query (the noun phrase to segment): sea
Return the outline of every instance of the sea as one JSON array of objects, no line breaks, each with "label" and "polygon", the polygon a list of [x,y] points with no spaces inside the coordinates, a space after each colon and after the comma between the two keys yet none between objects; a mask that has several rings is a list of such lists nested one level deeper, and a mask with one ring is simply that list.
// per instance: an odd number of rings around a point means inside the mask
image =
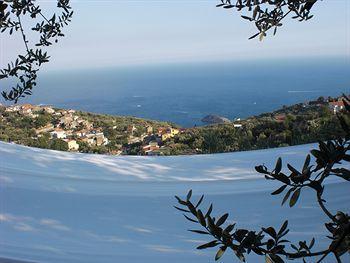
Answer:
[{"label": "sea", "polygon": [[348,56],[341,58],[302,58],[248,61],[214,62],[132,66],[74,70],[58,70],[39,73],[38,84],[33,95],[22,100],[21,103],[49,104],[58,107],[75,109],[98,113],[133,116],[175,123],[184,127],[203,125],[201,119],[207,115],[214,114],[232,119],[243,118],[275,110],[287,105],[303,102],[323,96],[338,96],[344,93],[350,94],[350,60]]}]

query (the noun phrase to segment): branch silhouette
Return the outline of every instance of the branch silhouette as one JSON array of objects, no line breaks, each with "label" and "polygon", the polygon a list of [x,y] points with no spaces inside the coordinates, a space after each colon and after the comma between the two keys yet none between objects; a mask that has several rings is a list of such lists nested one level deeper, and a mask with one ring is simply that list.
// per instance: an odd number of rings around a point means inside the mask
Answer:
[{"label": "branch silhouette", "polygon": [[[344,210],[333,213],[325,206],[323,195],[326,187],[325,182],[330,176],[336,176],[348,182],[350,181],[350,171],[341,165],[350,161],[350,124],[350,99],[344,95],[345,111],[337,115],[346,137],[324,142],[320,140],[318,149],[312,149],[310,154],[306,156],[303,167],[299,170],[287,163],[288,174],[282,173],[282,159],[278,158],[274,169],[270,170],[264,165],[255,166],[256,171],[264,176],[268,180],[279,181],[283,185],[270,194],[279,195],[285,192],[282,201],[282,205],[288,202],[291,208],[298,202],[302,189],[309,188],[315,191],[318,205],[323,212],[331,221],[324,224],[329,233],[328,237],[330,241],[328,248],[318,251],[312,251],[316,239],[312,237],[310,242],[300,241],[296,244],[290,244],[292,251],[285,246],[290,242],[287,237],[289,231],[287,219],[278,230],[271,226],[266,228],[262,227],[259,232],[252,230],[236,228],[236,224],[230,224],[223,226],[228,218],[228,212],[216,219],[212,216],[213,206],[211,204],[204,215],[200,207],[204,197],[203,195],[195,205],[191,200],[192,196],[192,190],[189,191],[185,199],[175,196],[180,206],[175,206],[176,209],[184,213],[185,218],[189,221],[200,225],[204,230],[198,229],[188,230],[198,234],[211,236],[213,240],[196,248],[205,249],[220,246],[215,257],[216,261],[224,254],[227,249],[231,249],[240,260],[245,262],[246,255],[252,252],[265,257],[266,262],[273,263],[280,263],[287,259],[303,259],[303,263],[308,258],[313,258],[313,262],[322,262],[329,254],[333,254],[337,262],[341,262],[341,256],[350,251],[350,217]],[[315,164],[311,164],[311,155],[315,158]]]},{"label": "branch silhouette", "polygon": [[[43,63],[48,63],[50,58],[43,48],[51,46],[53,42],[57,43],[59,38],[64,36],[62,29],[71,22],[73,12],[69,4],[70,0],[57,0],[57,8],[62,12],[59,14],[54,13],[50,19],[47,19],[42,12],[40,6],[35,4],[35,0],[9,0],[5,1],[0,1],[0,32],[4,33],[8,32],[11,36],[15,31],[20,33],[25,46],[25,55],[19,55],[15,60],[11,62],[4,68],[0,70],[0,79],[14,79],[17,83],[8,91],[3,90],[2,95],[5,100],[12,101],[17,103],[19,99],[32,94],[32,90],[36,85],[37,73]],[[39,33],[39,42],[33,43],[33,47],[30,47],[30,42],[27,38],[23,23],[21,18],[28,16],[37,23],[31,30]],[[44,20],[38,20],[39,15]]]}]

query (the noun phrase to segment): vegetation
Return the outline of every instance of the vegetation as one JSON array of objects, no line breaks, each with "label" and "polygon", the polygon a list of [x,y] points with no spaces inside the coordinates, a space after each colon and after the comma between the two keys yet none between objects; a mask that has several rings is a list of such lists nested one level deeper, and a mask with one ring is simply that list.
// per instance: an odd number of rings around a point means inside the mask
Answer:
[{"label": "vegetation", "polygon": [[[48,113],[36,105],[38,109],[28,114],[18,111],[7,111],[5,107],[0,107],[0,141],[13,142],[24,145],[41,148],[68,151],[67,144],[63,139],[51,137],[50,132],[56,129],[72,132],[71,138],[76,139],[79,145],[79,151],[87,153],[107,153],[114,154],[122,149],[123,145],[127,145],[130,134],[127,130],[131,126],[135,127],[134,135],[137,136],[145,132],[147,127],[151,126],[154,130],[159,127],[172,125],[165,122],[160,122],[131,117],[123,117],[82,112],[75,112],[74,116],[88,123],[92,127],[88,129],[81,124],[75,128],[67,127],[61,127],[65,124],[60,124],[60,120],[65,116],[58,113],[68,111],[56,109],[56,113]],[[81,130],[86,130],[86,132],[92,132],[98,130],[108,138],[108,145],[92,145],[80,140],[73,134]],[[47,131],[39,132],[38,131],[48,125],[52,125],[52,129]],[[141,150],[138,148],[133,151],[135,155]]]},{"label": "vegetation", "polygon": [[[137,137],[142,135],[146,133],[147,127],[151,126],[155,130],[160,127],[167,126],[174,126],[176,125],[165,122],[155,121],[149,120],[133,117],[111,116],[113,115],[96,114],[78,111],[77,114],[88,121],[94,124],[95,127],[100,127],[105,136],[108,138],[109,142],[104,149],[98,149],[101,147],[86,147],[86,144],[83,144],[87,149],[81,152],[100,153],[112,153],[118,150],[121,150],[128,145],[128,140],[130,136],[130,132],[127,132],[128,127],[133,126],[135,127],[135,132],[133,132],[133,136]],[[128,154],[132,155],[136,155],[141,153],[141,144],[135,144],[130,145],[132,146],[128,153]]]},{"label": "vegetation", "polygon": [[222,7],[226,9],[231,9],[233,8],[240,12],[246,11],[241,17],[255,24],[258,31],[257,33],[250,37],[250,39],[257,37],[258,35],[261,41],[266,35],[267,31],[273,28],[273,34],[275,35],[278,28],[282,26],[282,20],[286,18],[289,14],[293,14],[292,18],[301,21],[306,21],[314,17],[310,13],[313,6],[318,0],[278,0],[274,1],[266,0],[221,0],[221,3],[216,6],[218,7]]},{"label": "vegetation", "polygon": [[285,192],[282,204],[289,202],[289,206],[293,207],[297,202],[303,189],[310,188],[315,192],[317,202],[320,208],[330,221],[324,224],[329,234],[329,246],[319,251],[314,251],[315,238],[310,237],[310,242],[301,241],[297,244],[290,244],[290,248],[286,247],[289,242],[287,235],[289,231],[287,219],[278,230],[271,226],[263,228],[259,231],[237,228],[235,224],[224,225],[229,216],[228,212],[216,219],[212,215],[213,207],[212,204],[204,215],[200,207],[203,196],[195,203],[191,202],[192,190],[188,193],[186,199],[176,198],[181,207],[174,206],[183,213],[186,219],[199,225],[202,229],[189,230],[198,234],[211,236],[213,240],[197,247],[197,249],[205,249],[220,246],[216,253],[215,260],[219,260],[226,250],[232,250],[239,260],[245,262],[246,254],[253,253],[264,256],[267,263],[283,263],[285,259],[303,259],[303,263],[309,258],[314,262],[322,262],[328,255],[333,254],[337,262],[342,262],[341,256],[350,251],[350,216],[344,211],[332,212],[326,206],[324,194],[326,190],[325,180],[335,176],[350,182],[350,171],[344,163],[350,162],[350,156],[348,152],[350,148],[350,100],[344,100],[347,111],[337,116],[345,135],[335,140],[319,141],[319,149],[310,150],[316,162],[311,165],[311,156],[307,155],[303,167],[299,170],[287,163],[288,173],[282,172],[282,158],[278,159],[274,169],[270,170],[263,165],[255,167],[256,171],[264,176],[268,180],[279,181],[282,185],[271,194],[276,196]]},{"label": "vegetation", "polygon": [[[158,155],[208,154],[215,153],[241,151],[288,146],[314,142],[321,140],[335,139],[340,136],[344,136],[344,132],[341,127],[336,116],[329,107],[327,100],[320,98],[305,104],[297,104],[272,112],[229,123],[182,129],[178,129],[180,132],[163,140],[157,129],[170,127],[178,128],[175,124],[146,120],[140,118],[105,115],[77,111],[73,115],[63,110],[56,109],[56,113],[48,113],[41,110],[30,115],[19,112],[9,112],[4,108],[0,109],[0,140],[43,148],[65,150],[65,147],[61,147],[51,141],[52,137],[48,131],[39,134],[37,130],[51,124],[53,129],[64,130],[68,134],[67,139],[76,140],[79,145],[79,151],[87,153],[97,153],[139,155],[149,154],[142,149],[152,142],[158,144],[157,148],[151,154]],[[108,143],[93,145],[82,139],[80,132],[89,133],[102,133],[104,137],[108,139]],[[66,117],[75,123],[74,118],[81,120],[80,124],[73,127],[61,123],[61,119]],[[339,100],[339,98],[328,98],[328,100]],[[83,123],[88,123],[89,128],[85,127]],[[146,131],[151,126],[152,132]],[[66,115],[59,115],[64,111]]]},{"label": "vegetation", "polygon": [[[64,36],[62,31],[64,26],[68,25],[71,20],[73,13],[69,4],[70,0],[57,0],[57,8],[61,13],[53,14],[49,17],[45,14],[35,0],[6,0],[0,2],[0,32],[12,34],[17,31],[21,36],[24,44],[25,54],[19,54],[17,58],[6,67],[0,70],[0,79],[9,79],[14,78],[17,83],[9,92],[2,90],[2,96],[7,100],[16,102],[22,97],[32,94],[32,90],[36,85],[37,74],[42,64],[49,62],[49,56],[43,48],[51,46],[53,42],[57,43],[59,38]],[[31,46],[25,32],[26,29],[22,20],[28,17],[36,24],[30,29],[39,35],[39,41],[35,43]]]},{"label": "vegetation", "polygon": [[[336,116],[328,109],[328,104],[320,105],[310,105],[298,104],[275,111],[248,118],[244,120],[232,123],[206,126],[189,129],[168,141],[165,145],[169,147],[169,154],[200,153],[211,153],[240,151],[260,149],[295,145],[314,142],[322,140],[334,139],[344,134],[338,121]],[[240,127],[236,126],[239,123]]]}]

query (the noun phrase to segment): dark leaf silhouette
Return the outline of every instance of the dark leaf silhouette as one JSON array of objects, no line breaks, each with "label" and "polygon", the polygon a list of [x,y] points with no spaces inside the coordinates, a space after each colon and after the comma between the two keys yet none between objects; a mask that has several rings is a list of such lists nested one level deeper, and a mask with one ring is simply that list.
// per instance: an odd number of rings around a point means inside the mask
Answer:
[{"label": "dark leaf silhouette", "polygon": [[[290,207],[293,207],[298,201],[304,188],[308,188],[315,192],[318,205],[330,221],[325,224],[330,242],[329,246],[323,250],[317,251],[313,251],[316,240],[313,236],[308,243],[304,240],[294,244],[288,239],[288,220],[284,221],[279,230],[276,230],[273,226],[263,227],[259,232],[241,228],[236,228],[236,224],[230,224],[225,227],[224,224],[228,218],[228,213],[223,214],[217,221],[212,216],[213,205],[210,206],[205,216],[207,224],[201,223],[205,230],[201,232],[197,230],[189,230],[192,232],[209,235],[216,239],[197,248],[202,249],[208,248],[220,245],[220,249],[216,253],[215,260],[220,259],[226,250],[230,249],[239,260],[245,262],[245,256],[253,251],[256,255],[265,255],[265,262],[272,263],[280,263],[285,262],[284,258],[289,260],[300,259],[304,262],[320,262],[330,255],[334,255],[336,262],[341,262],[341,256],[350,251],[350,217],[346,212],[338,211],[335,215],[326,208],[326,202],[323,197],[326,186],[323,181],[332,176],[336,176],[343,179],[348,182],[350,178],[350,171],[345,167],[340,167],[343,161],[349,162],[350,138],[348,120],[349,112],[347,107],[345,113],[339,114],[339,120],[344,122],[343,127],[345,134],[344,138],[338,138],[337,140],[324,142],[320,140],[318,149],[313,149],[311,152],[315,159],[316,165],[311,165],[311,156],[307,155],[300,171],[292,165],[287,164],[290,174],[288,175],[281,173],[282,167],[282,161],[279,157],[273,171],[269,171],[265,165],[260,165],[255,167],[256,171],[262,174],[269,180],[278,180],[284,184],[272,193],[272,195],[278,195],[288,189],[283,198],[282,205],[289,200]],[[203,216],[201,211],[196,207],[195,209],[198,220],[203,222]],[[188,200],[185,205],[189,209],[187,213],[193,213],[190,208],[192,202]],[[288,250],[286,243],[290,243],[291,250]],[[188,218],[188,220],[198,223],[195,219]],[[349,98],[345,97],[346,102],[349,104]]]},{"label": "dark leaf silhouette", "polygon": [[300,194],[301,190],[300,188],[295,191],[294,192],[291,197],[289,205],[291,206],[289,207],[293,207],[296,203],[298,201]]},{"label": "dark leaf silhouette", "polygon": [[[39,5],[36,4],[36,1],[22,1],[16,0],[14,1],[7,1],[9,4],[4,3],[4,1],[0,1],[0,32],[5,33],[7,32],[11,35],[16,32],[20,35],[25,47],[25,54],[19,54],[17,59],[10,63],[4,68],[0,70],[0,79],[10,79],[17,83],[12,86],[9,91],[2,91],[1,94],[5,100],[17,102],[20,99],[31,94],[36,85],[37,74],[42,64],[49,62],[50,56],[40,48],[50,46],[54,43],[57,43],[59,38],[64,36],[63,32],[63,28],[70,23],[73,15],[71,9],[69,0],[57,0],[57,9],[62,13],[58,14],[53,14],[51,18],[46,17],[43,13]],[[38,42],[34,42],[32,47],[25,31],[26,29],[22,19],[28,14],[37,23],[31,30],[38,34]]]}]

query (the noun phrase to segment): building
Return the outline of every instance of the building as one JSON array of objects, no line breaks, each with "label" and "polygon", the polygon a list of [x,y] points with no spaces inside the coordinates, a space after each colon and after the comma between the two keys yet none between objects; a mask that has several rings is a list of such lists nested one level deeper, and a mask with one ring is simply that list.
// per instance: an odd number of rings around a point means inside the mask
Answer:
[{"label": "building", "polygon": [[104,135],[103,133],[97,133],[95,137],[96,145],[97,146],[106,145],[108,144],[108,140]]},{"label": "building", "polygon": [[87,135],[89,131],[85,129],[80,130],[76,131],[72,134],[78,137],[83,137]]},{"label": "building", "polygon": [[60,129],[55,129],[54,131],[50,132],[50,134],[52,138],[61,139],[65,139],[67,136],[66,132],[64,130]]},{"label": "building", "polygon": [[180,133],[180,131],[179,129],[168,127],[170,128],[159,128],[158,131],[158,136],[160,136],[163,142],[164,141],[165,141],[169,139],[174,137],[176,135]]},{"label": "building", "polygon": [[66,141],[68,146],[68,150],[73,151],[78,151],[79,149],[79,144],[74,140],[64,140]]},{"label": "building", "polygon": [[153,134],[153,127],[149,125],[149,126],[146,127],[146,133],[149,134]]},{"label": "building", "polygon": [[286,117],[286,115],[284,114],[278,114],[274,116],[274,119],[277,121],[275,122],[281,123],[285,121]]},{"label": "building", "polygon": [[100,133],[94,133],[86,134],[84,139],[83,137],[83,141],[87,142],[89,144],[94,146],[98,146],[107,145],[109,142],[108,138],[106,138],[102,132],[98,132]]},{"label": "building", "polygon": [[24,114],[25,115],[31,115],[32,113],[33,106],[30,104],[22,104],[24,105],[20,106],[20,113]]},{"label": "building", "polygon": [[64,115],[64,116],[60,118],[59,122],[59,126],[63,126],[65,128],[75,129],[79,126],[79,122],[76,120],[74,119],[76,118],[71,115]]},{"label": "building", "polygon": [[69,115],[64,115],[66,116],[61,117],[59,121],[59,124],[62,126],[67,127],[71,127],[71,125],[73,121],[73,117]]},{"label": "building", "polygon": [[55,111],[54,115],[57,116],[63,116],[68,113],[66,112],[68,111],[62,110],[58,110],[56,111]]},{"label": "building", "polygon": [[332,111],[334,115],[335,114],[344,109],[345,107],[344,102],[340,99],[337,101],[335,101],[329,102],[329,107],[331,111]]},{"label": "building", "polygon": [[42,107],[43,112],[45,112],[51,114],[55,113],[55,110],[50,106],[46,106]]},{"label": "building", "polygon": [[6,107],[5,112],[16,112],[20,110],[20,106],[18,105],[11,105],[13,106]]},{"label": "building", "polygon": [[158,150],[159,150],[160,147],[159,146],[157,142],[155,141],[150,142],[148,145],[143,146],[142,149],[143,154],[150,155],[151,155],[151,152]]},{"label": "building", "polygon": [[172,133],[163,133],[165,134],[161,134],[161,137],[162,141],[165,141],[173,137],[171,134]]},{"label": "building", "polygon": [[181,132],[179,131],[181,130],[174,128],[169,128],[168,131],[171,135],[173,137]]}]

